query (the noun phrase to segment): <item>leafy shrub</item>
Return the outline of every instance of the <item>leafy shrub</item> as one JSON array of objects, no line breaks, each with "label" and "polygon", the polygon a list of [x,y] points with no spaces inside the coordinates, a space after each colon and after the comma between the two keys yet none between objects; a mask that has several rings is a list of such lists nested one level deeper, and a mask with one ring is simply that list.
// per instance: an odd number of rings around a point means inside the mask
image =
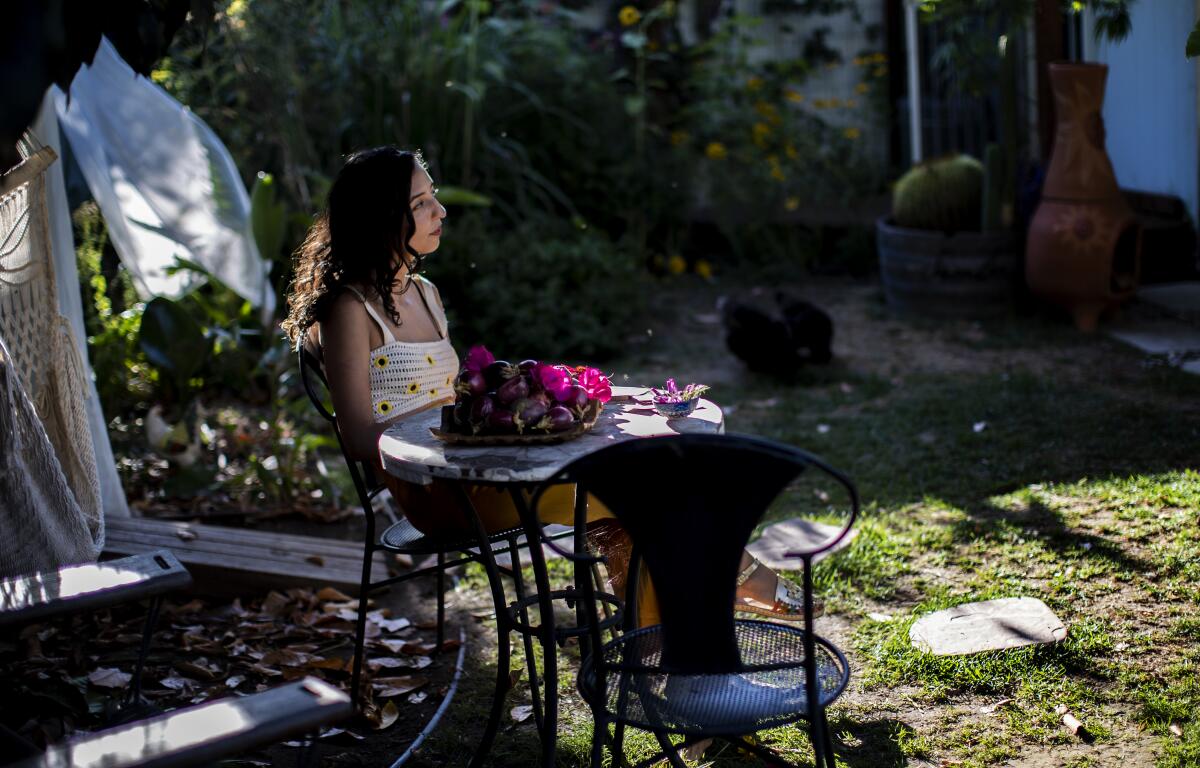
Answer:
[{"label": "leafy shrub", "polygon": [[499,356],[599,361],[620,351],[645,305],[645,274],[635,254],[614,244],[602,235],[548,219],[534,218],[496,237],[486,233],[501,230],[495,221],[479,213],[461,218],[455,225],[454,237],[426,262],[428,276],[439,286],[452,327],[452,337],[460,349],[483,342]]}]

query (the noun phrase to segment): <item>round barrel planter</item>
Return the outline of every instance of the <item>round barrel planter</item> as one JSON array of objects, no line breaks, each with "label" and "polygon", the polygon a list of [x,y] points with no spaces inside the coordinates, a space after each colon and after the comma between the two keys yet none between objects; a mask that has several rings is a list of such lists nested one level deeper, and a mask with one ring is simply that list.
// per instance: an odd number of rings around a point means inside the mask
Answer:
[{"label": "round barrel planter", "polygon": [[1021,272],[1016,237],[1013,232],[963,232],[951,234],[935,231],[903,228],[881,218],[877,222],[877,241],[881,276],[888,304],[899,311],[942,316],[975,316],[1003,313],[1011,307],[1021,280]]}]

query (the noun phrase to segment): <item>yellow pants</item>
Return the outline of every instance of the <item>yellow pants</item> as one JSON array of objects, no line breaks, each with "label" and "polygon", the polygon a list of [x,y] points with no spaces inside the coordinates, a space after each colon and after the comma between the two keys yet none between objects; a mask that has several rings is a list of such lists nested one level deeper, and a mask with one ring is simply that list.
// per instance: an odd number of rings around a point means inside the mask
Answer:
[{"label": "yellow pants", "polygon": [[[436,479],[429,485],[412,484],[385,475],[388,487],[413,526],[425,534],[446,537],[459,537],[473,533],[453,482]],[[619,598],[623,598],[631,547],[628,536],[609,510],[595,497],[589,495],[587,510],[589,544],[606,557],[611,589]],[[487,531],[492,532],[521,525],[518,512],[508,489],[467,483],[461,485]],[[545,524],[573,525],[576,490],[574,485],[555,485],[547,489],[538,503],[538,518]],[[659,623],[658,603],[648,574],[643,567],[638,578],[638,626],[647,626]]]}]

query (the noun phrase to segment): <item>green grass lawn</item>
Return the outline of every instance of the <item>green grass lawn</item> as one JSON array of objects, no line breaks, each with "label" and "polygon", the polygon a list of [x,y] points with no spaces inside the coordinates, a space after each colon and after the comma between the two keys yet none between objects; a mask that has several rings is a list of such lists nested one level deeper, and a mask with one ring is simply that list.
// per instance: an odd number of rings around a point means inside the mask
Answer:
[{"label": "green grass lawn", "polygon": [[[779,381],[748,374],[724,349],[719,326],[704,318],[721,287],[705,285],[664,291],[659,322],[627,358],[607,366],[632,383],[658,383],[667,376],[713,384],[712,398],[727,410],[727,431],[762,435],[808,449],[853,476],[864,501],[858,536],[848,548],[818,565],[816,583],[829,608],[821,629],[849,653],[852,685],[831,711],[839,763],[849,766],[955,765],[1200,766],[1200,453],[1200,379],[1155,365],[1102,336],[1083,336],[1054,320],[1032,315],[986,323],[907,321],[889,315],[872,287],[828,281],[799,289],[830,311],[838,328],[834,365],[807,371],[795,381]],[[963,602],[1013,596],[1040,597],[1066,622],[1070,633],[1061,645],[941,659],[912,649],[907,632],[917,616]],[[560,729],[560,763],[586,764],[591,723],[567,674],[560,687],[568,696]],[[785,492],[764,523],[805,513],[828,517],[840,507],[817,482]],[[471,740],[466,723],[484,714],[462,703],[428,749],[431,764]],[[529,725],[515,725],[497,739],[496,766],[532,763],[536,743]],[[763,737],[803,762],[808,741],[794,729],[780,729]],[[1096,739],[1089,745],[1065,730],[1053,710],[1058,704],[1068,706]],[[465,700],[486,703],[491,670],[485,654],[472,676],[480,691]],[[731,766],[748,760],[732,750],[713,747],[704,760]],[[479,579],[467,579],[461,602],[483,601]],[[649,748],[648,740],[633,740],[630,756]],[[522,703],[529,693],[518,688],[509,703]],[[569,670],[576,662],[569,647],[562,656]]]}]

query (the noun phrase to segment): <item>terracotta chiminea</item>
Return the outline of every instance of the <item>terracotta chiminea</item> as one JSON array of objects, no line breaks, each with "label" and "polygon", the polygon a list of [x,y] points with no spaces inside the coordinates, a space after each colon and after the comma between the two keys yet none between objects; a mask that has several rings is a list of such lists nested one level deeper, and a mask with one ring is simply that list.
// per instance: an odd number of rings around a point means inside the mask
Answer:
[{"label": "terracotta chiminea", "polygon": [[1055,99],[1056,129],[1053,149],[1040,203],[1029,228],[1026,253],[1026,278],[1031,291],[1068,308],[1080,330],[1094,330],[1101,312],[1114,308],[1130,297],[1137,286],[1141,246],[1141,226],[1119,190],[1105,146],[1105,131],[1101,110],[1108,67],[1100,64],[1055,62],[1048,65]]}]

